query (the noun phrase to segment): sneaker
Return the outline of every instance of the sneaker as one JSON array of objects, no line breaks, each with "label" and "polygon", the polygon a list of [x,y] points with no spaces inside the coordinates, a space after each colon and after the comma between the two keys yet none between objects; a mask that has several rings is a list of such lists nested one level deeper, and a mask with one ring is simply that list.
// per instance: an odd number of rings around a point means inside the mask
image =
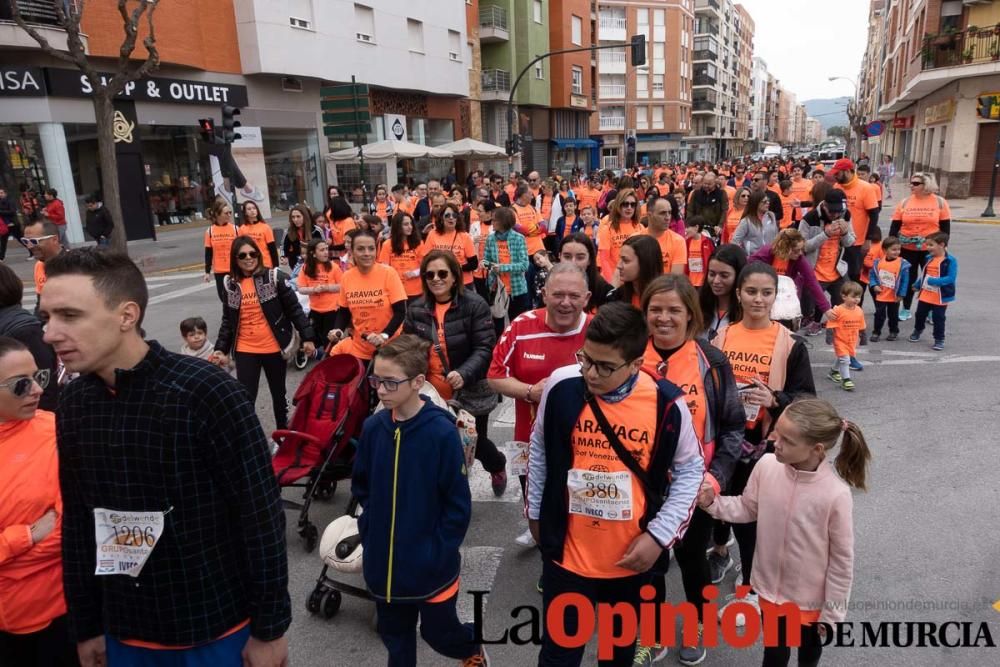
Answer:
[{"label": "sneaker", "polygon": [[632,667],[648,667],[654,663],[654,655],[655,647],[649,647],[643,646],[637,641],[632,664]]},{"label": "sneaker", "polygon": [[842,376],[839,372],[835,370],[831,370],[826,377],[830,380],[836,384],[842,384],[843,380]]},{"label": "sneaker", "polygon": [[915,331],[910,334],[908,341],[914,343],[919,342],[921,336],[921,332],[920,332]]},{"label": "sneaker", "polygon": [[912,314],[910,310],[904,308],[900,308],[899,313],[899,321],[906,321],[912,318]]},{"label": "sneaker", "polygon": [[876,333],[872,333],[869,338],[870,342],[879,342],[880,338],[880,334]]},{"label": "sneaker", "polygon": [[[758,595],[755,593],[751,593],[741,600],[737,600],[735,594],[730,594],[726,596],[727,603],[719,611],[719,619],[721,620],[724,612],[726,608],[735,601],[739,601],[748,604],[757,609],[759,616],[759,608]],[[746,624],[746,618],[744,613],[737,613],[735,620],[735,626],[742,629]]]},{"label": "sneaker", "polygon": [[518,545],[528,548],[536,546],[536,543],[531,533],[530,529],[525,529],[525,531],[516,538],[515,541]]},{"label": "sneaker", "polygon": [[808,324],[804,329],[804,335],[809,336],[816,336],[823,332],[823,328],[821,324],[817,322],[813,321]]},{"label": "sneaker", "polygon": [[[730,536],[727,542],[724,546],[728,549],[735,545],[735,539],[734,535],[730,534]],[[714,550],[715,544],[709,547],[706,551],[706,557],[710,555]]]},{"label": "sneaker", "polygon": [[702,646],[700,642],[702,635],[702,625],[699,623],[698,630],[699,644],[692,646],[683,646],[678,653],[678,661],[684,665],[697,665],[704,661],[707,655],[706,649]]},{"label": "sneaker", "polygon": [[898,338],[898,332],[892,332],[886,337],[886,341],[892,342],[897,340]]},{"label": "sneaker", "polygon": [[734,562],[730,554],[722,555],[714,552],[708,555],[710,574],[710,579],[713,584],[717,584],[721,582],[729,571],[733,568]]},{"label": "sneaker", "polygon": [[850,379],[845,379],[842,383],[842,388],[846,391],[853,391],[855,388],[855,383]]},{"label": "sneaker", "polygon": [[860,333],[859,346],[866,346],[868,343],[868,333],[863,329]]},{"label": "sneaker", "polygon": [[944,341],[935,341],[931,349],[935,351],[942,351],[944,348]]},{"label": "sneaker", "polygon": [[489,659],[484,647],[481,646],[479,653],[459,662],[462,667],[489,667]]},{"label": "sneaker", "polygon": [[496,497],[501,497],[504,493],[507,487],[507,482],[508,480],[506,470],[502,470],[491,474],[491,484],[493,492]]},{"label": "sneaker", "polygon": [[855,357],[851,356],[849,366],[851,370],[858,371],[863,371],[864,367],[862,363]]}]

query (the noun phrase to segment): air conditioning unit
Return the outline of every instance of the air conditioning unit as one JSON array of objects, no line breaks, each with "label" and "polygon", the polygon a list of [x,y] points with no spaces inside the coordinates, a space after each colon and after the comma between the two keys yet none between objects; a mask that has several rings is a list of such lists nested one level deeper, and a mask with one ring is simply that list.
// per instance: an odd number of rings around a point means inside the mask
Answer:
[{"label": "air conditioning unit", "polygon": [[303,85],[301,80],[293,77],[282,77],[281,82],[283,91],[301,93],[303,90]]},{"label": "air conditioning unit", "polygon": [[374,39],[373,36],[365,33],[358,32],[356,35],[356,39],[359,41],[369,43],[373,43]]}]

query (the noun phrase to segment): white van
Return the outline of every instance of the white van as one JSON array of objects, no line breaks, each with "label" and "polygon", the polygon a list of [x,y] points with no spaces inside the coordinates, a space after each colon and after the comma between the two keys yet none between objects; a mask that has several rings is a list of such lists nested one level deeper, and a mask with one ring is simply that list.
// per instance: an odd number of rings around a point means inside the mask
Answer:
[{"label": "white van", "polygon": [[765,160],[773,158],[781,157],[782,151],[781,147],[777,145],[770,146],[766,146],[763,151],[763,157]]}]

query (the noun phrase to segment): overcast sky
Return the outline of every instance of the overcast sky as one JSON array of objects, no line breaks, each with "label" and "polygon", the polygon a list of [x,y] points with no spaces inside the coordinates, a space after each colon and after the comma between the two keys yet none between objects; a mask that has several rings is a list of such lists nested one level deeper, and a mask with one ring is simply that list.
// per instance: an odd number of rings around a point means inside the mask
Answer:
[{"label": "overcast sky", "polygon": [[809,99],[854,96],[854,89],[851,83],[842,80],[829,82],[829,76],[844,76],[857,80],[867,40],[869,0],[739,0],[755,21],[754,54],[764,59],[771,74],[780,80],[782,87],[794,93],[799,103]]}]

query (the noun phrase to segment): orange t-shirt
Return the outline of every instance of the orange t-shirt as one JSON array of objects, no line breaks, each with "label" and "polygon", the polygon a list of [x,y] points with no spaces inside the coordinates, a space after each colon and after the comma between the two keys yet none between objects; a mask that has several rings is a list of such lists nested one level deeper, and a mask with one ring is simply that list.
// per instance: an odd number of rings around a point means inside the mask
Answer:
[{"label": "orange t-shirt", "polygon": [[238,230],[239,234],[251,237],[260,249],[262,262],[266,268],[272,268],[273,264],[268,249],[268,245],[275,243],[275,239],[273,231],[267,223],[261,221],[256,223],[246,224],[241,225]]},{"label": "orange t-shirt", "polygon": [[[502,265],[511,264],[511,255],[507,239],[501,240],[497,237],[496,241],[498,254],[498,263]],[[507,291],[508,295],[512,294],[511,277],[511,273],[507,271],[499,273],[500,278]],[[531,285],[528,289],[532,289]]]},{"label": "orange t-shirt", "polygon": [[[432,229],[423,244],[425,256],[430,250],[436,249],[451,252],[456,258],[460,266],[464,266],[470,257],[477,256],[475,246],[470,235],[466,232],[452,231],[439,234],[436,230]],[[473,283],[473,271],[463,271],[463,283],[468,285]]]},{"label": "orange t-shirt", "polygon": [[782,259],[775,256],[772,260],[772,268],[774,268],[776,272],[780,276],[786,276],[788,268],[789,263],[788,259]]},{"label": "orange t-shirt", "polygon": [[[928,278],[937,278],[941,277],[941,265],[945,257],[931,257],[925,267],[918,300],[922,302],[934,305],[943,305],[939,286],[932,286],[927,283]],[[917,267],[911,267],[911,270],[917,270]]]},{"label": "orange t-shirt", "polygon": [[[212,248],[212,272],[217,273],[229,273],[231,266],[230,258],[233,240],[238,236],[235,228],[232,224],[218,225],[213,224],[206,230],[204,248]],[[261,251],[268,256],[265,246]]]},{"label": "orange t-shirt", "polygon": [[802,178],[797,181],[791,180],[790,197],[794,200],[799,199],[799,209],[797,213],[796,219],[800,220],[811,206],[813,184],[810,179]]},{"label": "orange t-shirt", "polygon": [[699,234],[696,238],[687,240],[687,273],[693,286],[699,287],[704,283],[706,267],[704,265],[704,258],[702,252],[704,237]]},{"label": "orange t-shirt", "polygon": [[564,218],[564,222],[563,239],[571,234],[572,227],[577,219],[577,215],[565,215]]},{"label": "orange t-shirt", "polygon": [[329,241],[331,246],[339,247],[345,244],[346,233],[357,228],[354,219],[350,217],[335,221],[330,220],[329,226],[330,230],[330,234]]},{"label": "orange t-shirt", "polygon": [[525,237],[527,252],[530,258],[537,252],[544,250],[544,239],[539,224],[541,220],[538,213],[534,207],[530,206],[520,206],[516,204],[512,206],[515,213],[520,230]]},{"label": "orange t-shirt", "polygon": [[798,208],[793,205],[794,198],[791,196],[779,195],[783,209],[784,214],[779,224],[780,229],[785,229],[793,225],[793,223],[798,221]]},{"label": "orange t-shirt", "polygon": [[618,232],[612,228],[609,216],[604,216],[598,228],[598,242],[599,254],[607,253],[607,264],[601,267],[605,279],[610,279],[614,272],[619,260],[621,248],[626,240],[632,236],[642,233],[642,229],[640,225],[634,222],[620,222]]},{"label": "orange t-shirt", "polygon": [[[951,211],[946,200],[942,199],[940,204],[935,194],[927,194],[921,197],[909,196],[898,204],[893,215],[893,220],[901,221],[899,235],[909,237],[926,237],[940,231],[940,220],[951,220]],[[917,249],[915,244],[907,243],[902,247],[913,250]]]},{"label": "orange t-shirt", "polygon": [[374,205],[375,210],[374,215],[379,218],[384,222],[388,220],[389,217],[388,212],[389,208],[389,204],[388,200],[384,201],[376,201]]},{"label": "orange t-shirt", "polygon": [[240,280],[242,298],[239,316],[239,326],[235,351],[256,354],[270,354],[282,351],[265,317],[260,305],[253,278],[247,277]]},{"label": "orange t-shirt", "polygon": [[[572,467],[568,478],[569,512],[562,567],[580,576],[603,579],[635,576],[634,572],[615,565],[626,549],[641,532],[639,523],[646,510],[643,487],[611,448],[597,423],[589,406],[584,405],[571,435]],[[619,434],[624,447],[635,454],[641,467],[648,468],[655,443],[657,388],[652,376],[641,373],[631,394],[619,403],[607,403],[598,398],[602,410],[611,424],[622,425]]]},{"label": "orange t-shirt", "polygon": [[[678,265],[682,266],[686,265],[688,258],[687,245],[684,238],[670,229],[666,230],[656,239],[660,247],[662,256],[663,266],[663,273],[670,273],[673,267]],[[646,235],[653,236],[648,227],[645,231]]]},{"label": "orange t-shirt", "polygon": [[876,301],[886,303],[895,303],[899,298],[896,289],[898,282],[902,264],[902,260],[900,256],[893,260],[886,260],[884,257],[879,259],[878,270],[879,284],[880,290],[875,297]]},{"label": "orange t-shirt", "polygon": [[724,227],[721,231],[721,237],[722,243],[728,243],[734,234],[736,229],[744,215],[745,210],[738,210],[731,206],[727,211]]},{"label": "orange t-shirt", "polygon": [[684,393],[687,406],[691,414],[693,428],[702,446],[706,470],[711,462],[713,451],[704,450],[705,446],[711,444],[705,442],[706,424],[708,413],[706,392],[698,358],[699,354],[696,341],[689,340],[671,355],[667,361],[663,361],[651,338],[647,345],[642,369],[657,379],[667,379],[678,387]]},{"label": "orange t-shirt", "polygon": [[841,254],[841,235],[839,233],[826,239],[820,246],[817,253],[817,259],[814,269],[817,280],[823,282],[835,282],[840,277],[836,266]]},{"label": "orange t-shirt", "polygon": [[[36,297],[40,297],[45,283],[47,279],[44,262],[36,260],[33,272],[34,281],[36,293]],[[228,270],[229,262],[228,254],[227,252],[226,261],[227,270]]]},{"label": "orange t-shirt", "polygon": [[869,218],[868,210],[879,208],[878,198],[879,194],[877,186],[872,185],[856,177],[853,181],[845,186],[838,183],[834,186],[844,191],[847,199],[847,207],[851,215],[851,222],[856,237],[855,246],[860,246],[864,244],[867,237]]},{"label": "orange t-shirt", "polygon": [[[729,360],[739,389],[753,384],[753,379],[758,375],[765,384],[769,382],[771,365],[780,325],[775,321],[767,329],[748,329],[741,321],[728,327],[724,343],[723,351]],[[752,430],[759,423],[761,408],[744,403],[746,415],[746,430]]]},{"label": "orange t-shirt", "polygon": [[398,255],[393,253],[391,241],[386,241],[379,250],[378,261],[393,268],[398,274],[404,285],[405,290],[408,297],[419,296],[422,292],[422,283],[419,275],[412,278],[406,278],[405,274],[412,271],[419,271],[421,262],[426,252],[426,246],[422,244],[411,250],[404,238],[404,252]]},{"label": "orange t-shirt", "polygon": [[429,365],[427,378],[444,400],[451,400],[454,391],[451,386],[446,380],[445,366],[442,357],[447,363],[448,359],[447,345],[444,334],[444,325],[445,315],[453,303],[435,303],[433,316],[436,322],[438,344],[440,352],[432,345],[429,351]]},{"label": "orange t-shirt", "polygon": [[866,328],[864,313],[861,307],[857,306],[850,309],[843,305],[838,305],[833,309],[837,316],[836,319],[828,320],[825,327],[834,330],[833,337],[833,346],[835,354],[839,357],[855,355],[860,333]]},{"label": "orange t-shirt", "polygon": [[339,294],[339,306],[349,309],[351,315],[355,348],[367,354],[369,359],[374,352],[374,348],[363,338],[363,334],[382,333],[392,318],[392,304],[406,300],[406,291],[396,271],[388,266],[376,263],[366,275],[356,267],[349,269],[341,278],[341,290]]},{"label": "orange t-shirt", "polygon": [[871,242],[869,249],[863,261],[863,267],[860,278],[861,283],[866,285],[869,284],[869,275],[874,265],[874,260],[884,258],[884,254],[881,241]]},{"label": "orange t-shirt", "polygon": [[[325,285],[339,285],[343,274],[339,266],[331,261],[329,271],[320,264],[316,264],[316,278],[309,277],[305,270],[300,271],[297,281],[300,287],[310,288]],[[337,292],[321,292],[309,295],[310,310],[320,313],[328,313],[337,310],[339,299]]]},{"label": "orange t-shirt", "polygon": [[581,211],[586,206],[592,207],[596,216],[597,205],[601,195],[601,190],[592,188],[588,186],[579,188],[575,191],[578,202],[577,211]]}]

